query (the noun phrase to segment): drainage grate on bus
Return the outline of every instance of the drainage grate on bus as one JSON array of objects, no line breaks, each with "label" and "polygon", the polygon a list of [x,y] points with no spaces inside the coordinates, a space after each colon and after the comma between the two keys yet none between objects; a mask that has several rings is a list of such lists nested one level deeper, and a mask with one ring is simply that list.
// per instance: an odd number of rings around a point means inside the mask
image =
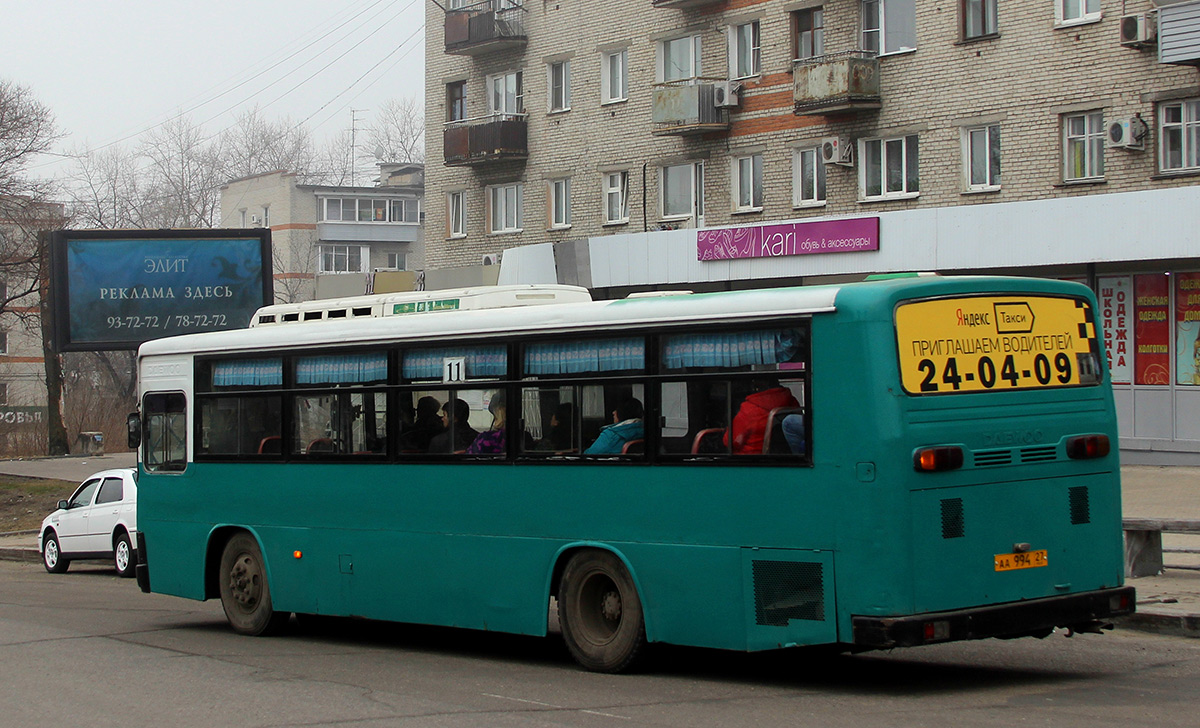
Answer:
[{"label": "drainage grate on bus", "polygon": [[1085,485],[1068,488],[1071,523],[1075,525],[1090,523],[1090,503],[1089,488]]},{"label": "drainage grate on bus", "polygon": [[825,621],[824,604],[823,569],[822,563],[755,560],[752,565],[755,601],[756,623],[763,626],[786,626],[791,619]]},{"label": "drainage grate on bus", "polygon": [[962,498],[941,499],[941,511],[942,535],[944,539],[960,538],[965,535],[964,511]]}]

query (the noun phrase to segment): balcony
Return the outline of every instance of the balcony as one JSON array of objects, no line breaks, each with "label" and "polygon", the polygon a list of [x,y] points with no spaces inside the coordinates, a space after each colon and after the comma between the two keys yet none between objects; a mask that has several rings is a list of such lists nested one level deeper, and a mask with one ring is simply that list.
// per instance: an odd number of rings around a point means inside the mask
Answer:
[{"label": "balcony", "polygon": [[447,11],[445,23],[445,54],[475,56],[524,46],[527,40],[525,28],[524,9],[517,0],[486,0]]},{"label": "balcony", "polygon": [[652,120],[655,126],[651,133],[656,136],[682,136],[727,131],[730,126],[728,109],[716,107],[715,84],[704,79],[688,79],[657,84],[654,88]]},{"label": "balcony", "polygon": [[839,53],[798,60],[794,62],[794,98],[796,115],[824,115],[853,113],[881,108],[879,73],[879,62],[873,53],[865,51],[848,51]]},{"label": "balcony", "polygon": [[525,114],[494,114],[485,117],[451,122],[443,129],[444,166],[468,166],[528,159],[528,126]]}]

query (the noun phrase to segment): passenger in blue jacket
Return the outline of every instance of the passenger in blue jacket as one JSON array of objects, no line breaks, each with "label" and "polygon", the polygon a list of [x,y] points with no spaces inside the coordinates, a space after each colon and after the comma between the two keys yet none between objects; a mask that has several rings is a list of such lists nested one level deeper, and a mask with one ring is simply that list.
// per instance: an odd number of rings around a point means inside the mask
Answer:
[{"label": "passenger in blue jacket", "polygon": [[644,439],[644,426],[643,421],[644,411],[642,403],[635,398],[629,398],[618,405],[613,414],[613,424],[604,427],[595,441],[585,450],[585,454],[620,454],[627,442]]}]

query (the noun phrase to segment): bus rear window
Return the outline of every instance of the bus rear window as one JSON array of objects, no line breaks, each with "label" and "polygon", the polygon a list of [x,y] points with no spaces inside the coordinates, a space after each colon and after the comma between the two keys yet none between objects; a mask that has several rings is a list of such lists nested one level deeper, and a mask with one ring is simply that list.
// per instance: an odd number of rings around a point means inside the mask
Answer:
[{"label": "bus rear window", "polygon": [[1084,386],[1098,384],[1101,378],[1098,341],[1093,309],[1084,299],[1028,295],[999,295],[937,299],[903,303],[896,308],[895,320],[902,385],[907,393],[915,395]]}]

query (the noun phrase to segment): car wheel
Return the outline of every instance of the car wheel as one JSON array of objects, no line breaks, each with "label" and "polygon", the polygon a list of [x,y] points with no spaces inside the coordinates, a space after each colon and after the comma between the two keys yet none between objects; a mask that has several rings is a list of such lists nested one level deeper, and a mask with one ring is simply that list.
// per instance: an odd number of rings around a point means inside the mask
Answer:
[{"label": "car wheel", "polygon": [[68,569],[71,562],[67,559],[63,558],[56,535],[52,530],[45,535],[43,541],[42,558],[43,564],[46,570],[51,573],[65,573]]},{"label": "car wheel", "polygon": [[134,576],[135,570],[135,565],[134,554],[129,535],[123,531],[118,536],[114,546],[114,563],[118,576],[124,578],[128,578]]},{"label": "car wheel", "polygon": [[610,552],[593,550],[578,553],[568,562],[561,580],[558,601],[560,624],[564,640],[571,654],[578,663],[588,670],[615,673],[629,669],[639,657],[646,642],[643,610],[634,582],[620,559]]},{"label": "car wheel", "polygon": [[219,583],[221,602],[228,621],[236,632],[249,635],[265,635],[280,632],[286,624],[290,614],[286,612],[280,613],[273,610],[264,561],[256,539],[247,533],[243,532],[235,535],[228,541],[222,553],[219,575]]}]

